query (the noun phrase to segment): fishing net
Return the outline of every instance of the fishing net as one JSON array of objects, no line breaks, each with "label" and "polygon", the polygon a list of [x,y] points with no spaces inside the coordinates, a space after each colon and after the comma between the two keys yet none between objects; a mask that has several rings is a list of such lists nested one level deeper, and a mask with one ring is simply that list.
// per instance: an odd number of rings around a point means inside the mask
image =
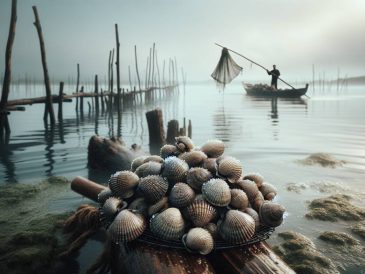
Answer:
[{"label": "fishing net", "polygon": [[211,75],[212,78],[216,81],[218,85],[222,85],[224,89],[226,84],[230,83],[241,71],[242,69],[231,57],[227,48],[223,48],[222,51],[220,59],[214,71]]}]

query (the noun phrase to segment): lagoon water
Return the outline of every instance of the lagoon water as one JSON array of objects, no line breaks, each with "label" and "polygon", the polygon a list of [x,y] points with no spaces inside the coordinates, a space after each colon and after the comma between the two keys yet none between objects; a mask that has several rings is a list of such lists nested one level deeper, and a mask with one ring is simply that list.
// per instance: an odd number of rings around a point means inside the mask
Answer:
[{"label": "lagoon water", "polygon": [[[245,172],[258,172],[278,188],[277,201],[287,208],[287,216],[283,224],[276,231],[294,230],[308,236],[321,248],[327,249],[317,238],[321,232],[335,230],[349,233],[348,226],[345,222],[332,223],[328,222],[308,220],[304,216],[307,211],[307,202],[315,198],[324,197],[336,192],[356,195],[354,203],[364,206],[365,179],[365,87],[357,86],[349,86],[338,91],[334,88],[307,92],[311,98],[286,99],[255,98],[247,96],[239,83],[227,86],[224,92],[217,89],[214,84],[188,85],[184,89],[181,85],[179,92],[147,104],[125,107],[122,116],[121,136],[124,142],[129,146],[135,143],[141,146],[143,150],[149,151],[148,134],[145,112],[159,107],[163,110],[165,126],[170,119],[177,119],[182,123],[184,116],[193,123],[193,140],[196,145],[202,144],[205,140],[215,138],[223,140],[226,145],[226,154],[240,159]],[[77,175],[88,177],[87,160],[87,146],[90,137],[96,133],[102,136],[112,136],[118,134],[116,116],[112,119],[105,114],[98,117],[96,126],[94,112],[89,112],[87,103],[89,99],[85,99],[84,114],[76,115],[74,103],[64,103],[64,121],[53,129],[45,129],[43,125],[43,105],[26,106],[26,112],[15,112],[10,115],[10,120],[12,132],[9,146],[0,148],[0,184],[33,183],[52,175],[66,176],[71,179]],[[297,161],[319,152],[327,153],[340,160],[346,161],[345,165],[336,168],[302,165]],[[88,201],[70,191],[57,199],[49,202],[48,211],[74,210],[79,203]],[[33,91],[27,91],[21,86],[12,92],[12,98],[42,96],[42,87],[37,88]],[[89,242],[81,252],[78,260],[81,272],[86,269],[90,261],[90,257],[85,255],[92,249]],[[287,187],[289,183],[301,184],[306,187],[299,193],[288,191]],[[349,262],[343,262],[347,266],[343,273],[362,273]],[[268,241],[275,245],[278,241],[276,232]],[[99,183],[107,183],[107,178],[100,177]],[[92,257],[99,253],[94,251]]]}]

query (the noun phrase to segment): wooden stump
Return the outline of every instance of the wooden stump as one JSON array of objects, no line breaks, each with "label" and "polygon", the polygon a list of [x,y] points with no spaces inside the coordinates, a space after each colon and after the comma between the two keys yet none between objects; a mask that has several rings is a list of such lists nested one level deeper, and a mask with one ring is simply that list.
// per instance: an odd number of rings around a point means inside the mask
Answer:
[{"label": "wooden stump", "polygon": [[157,109],[147,112],[146,111],[146,115],[149,131],[149,136],[150,148],[158,148],[158,152],[161,146],[165,143],[165,135],[163,123],[163,115],[161,109],[157,108]]},{"label": "wooden stump", "polygon": [[175,137],[179,136],[179,122],[176,120],[171,120],[168,122],[167,129],[167,134],[166,143],[170,144],[174,144],[175,142]]}]

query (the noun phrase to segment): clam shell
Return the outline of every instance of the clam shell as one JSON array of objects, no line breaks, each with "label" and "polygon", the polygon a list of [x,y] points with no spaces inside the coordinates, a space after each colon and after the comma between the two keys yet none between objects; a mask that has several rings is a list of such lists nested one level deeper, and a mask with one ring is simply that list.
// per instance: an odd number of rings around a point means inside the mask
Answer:
[{"label": "clam shell", "polygon": [[176,142],[175,143],[176,147],[182,152],[187,152],[191,151],[194,147],[194,145],[192,141],[189,137],[185,136],[178,136],[180,137],[175,137]]},{"label": "clam shell", "polygon": [[136,171],[137,168],[144,163],[144,161],[147,156],[140,156],[136,158],[132,161],[131,165],[131,169],[133,172]]},{"label": "clam shell", "polygon": [[285,209],[282,205],[275,203],[267,201],[264,201],[259,210],[259,214],[261,222],[266,225],[273,227],[277,227],[278,226],[282,223],[285,210]]},{"label": "clam shell", "polygon": [[97,200],[99,204],[103,205],[107,199],[113,196],[112,192],[108,186],[107,188],[106,188],[99,193],[98,196]]},{"label": "clam shell", "polygon": [[243,190],[239,189],[231,189],[231,199],[230,206],[231,206],[237,209],[243,210],[248,207],[249,202],[246,194]]},{"label": "clam shell", "polygon": [[190,204],[186,209],[186,216],[194,225],[198,227],[202,227],[206,225],[213,220],[217,216],[217,212],[215,208],[204,200],[196,200]]},{"label": "clam shell", "polygon": [[209,181],[203,184],[202,188],[202,192],[204,199],[212,205],[221,207],[226,206],[230,203],[231,199],[231,194],[230,189],[228,185],[224,180],[220,179],[210,179]]},{"label": "clam shell", "polygon": [[172,188],[169,195],[169,202],[172,207],[182,208],[187,206],[193,201],[195,197],[195,193],[193,189],[187,184],[183,183],[176,183]]},{"label": "clam shell", "polygon": [[138,184],[139,180],[139,177],[134,173],[130,171],[119,171],[121,172],[117,172],[110,177],[109,182],[109,187],[113,193],[113,194],[122,198],[129,198],[133,196],[134,194],[134,190]]},{"label": "clam shell", "polygon": [[116,243],[121,243],[128,242],[132,241],[142,235],[146,227],[146,222],[144,218],[141,214],[137,214],[131,211],[126,209],[121,211],[116,217],[110,226],[107,231],[110,236],[111,240]]},{"label": "clam shell", "polygon": [[209,158],[217,158],[221,156],[224,152],[225,147],[224,143],[220,140],[208,140],[208,141],[204,143],[201,147],[201,151],[205,153]]},{"label": "clam shell", "polygon": [[248,180],[244,180],[240,179],[242,180],[237,181],[236,185],[245,192],[250,202],[253,202],[255,198],[259,192],[259,190],[257,186],[253,181]]},{"label": "clam shell", "polygon": [[250,173],[246,174],[243,178],[245,180],[249,180],[254,181],[259,188],[260,188],[264,181],[264,179],[262,175],[258,173]]},{"label": "clam shell", "polygon": [[163,163],[164,159],[163,161],[163,158],[158,155],[150,155],[152,156],[148,156],[144,159],[144,163],[150,162],[150,161],[159,163]]},{"label": "clam shell", "polygon": [[203,255],[207,255],[208,254],[213,250],[214,246],[214,241],[212,236],[209,232],[209,231],[203,228],[193,228],[189,230],[189,231],[184,237],[183,241],[187,249],[194,252],[198,252]]},{"label": "clam shell", "polygon": [[169,208],[168,199],[167,197],[163,197],[163,198],[154,204],[150,206],[149,207],[147,213],[148,216],[151,216],[168,208]]},{"label": "clam shell", "polygon": [[226,214],[222,222],[218,226],[218,230],[221,237],[226,241],[232,244],[241,244],[251,239],[255,232],[255,222],[253,218],[249,215],[245,213],[238,210],[229,210]]},{"label": "clam shell", "polygon": [[204,228],[209,231],[209,232],[212,236],[214,240],[215,239],[218,237],[218,229],[216,224],[211,222],[209,223],[202,228]]},{"label": "clam shell", "polygon": [[274,198],[277,194],[277,189],[271,184],[264,182],[259,189],[263,195],[264,199],[269,200],[273,200]]},{"label": "clam shell", "polygon": [[254,219],[255,223],[255,230],[257,231],[259,227],[260,223],[260,218],[258,212],[252,208],[247,208],[243,211],[252,217]]},{"label": "clam shell", "polygon": [[188,171],[187,176],[187,183],[194,189],[198,191],[201,191],[201,188],[203,184],[213,178],[213,175],[207,169],[196,167],[197,168],[192,168]]},{"label": "clam shell", "polygon": [[185,152],[179,155],[179,158],[185,161],[189,166],[190,167],[196,167],[202,165],[205,159],[207,159],[207,157],[203,152],[199,151],[192,151],[188,152]]},{"label": "clam shell", "polygon": [[155,203],[161,199],[163,197],[164,197],[167,192],[169,186],[167,181],[162,177],[158,175],[150,175],[140,179],[139,183],[138,188],[142,194],[146,199],[149,203]]},{"label": "clam shell", "polygon": [[147,216],[147,212],[148,212],[149,205],[145,198],[141,197],[134,199],[130,204],[129,203],[128,209],[136,211],[145,216]]},{"label": "clam shell", "polygon": [[161,172],[162,164],[156,162],[150,161],[146,163],[144,163],[138,167],[135,171],[136,175],[140,177],[145,177],[149,175],[159,175]]},{"label": "clam shell", "polygon": [[119,198],[113,197],[111,197],[107,199],[102,207],[102,213],[109,220],[114,218],[114,217],[123,206],[123,201]]},{"label": "clam shell", "polygon": [[260,210],[259,209],[263,203],[265,201],[263,196],[261,192],[258,192],[256,196],[252,202],[251,203],[252,207],[256,210]]},{"label": "clam shell", "polygon": [[150,220],[150,226],[151,232],[161,239],[168,240],[178,240],[183,236],[185,228],[185,222],[179,209],[171,207],[162,212],[153,216]]},{"label": "clam shell", "polygon": [[209,158],[205,159],[202,165],[202,167],[208,170],[213,174],[216,174],[216,158]]},{"label": "clam shell", "polygon": [[184,161],[174,156],[172,156],[165,159],[163,165],[162,172],[162,176],[166,178],[172,185],[178,182],[185,182],[186,180],[187,173],[189,169],[189,168],[188,164]]},{"label": "clam shell", "polygon": [[176,156],[180,153],[176,146],[167,144],[163,146],[162,146],[160,150],[160,156],[164,159],[170,156]]},{"label": "clam shell", "polygon": [[227,179],[230,183],[234,183],[238,181],[241,177],[242,173],[242,167],[239,160],[236,159],[232,157],[226,157],[220,161],[216,161],[217,165],[217,171],[216,175],[223,178]]}]

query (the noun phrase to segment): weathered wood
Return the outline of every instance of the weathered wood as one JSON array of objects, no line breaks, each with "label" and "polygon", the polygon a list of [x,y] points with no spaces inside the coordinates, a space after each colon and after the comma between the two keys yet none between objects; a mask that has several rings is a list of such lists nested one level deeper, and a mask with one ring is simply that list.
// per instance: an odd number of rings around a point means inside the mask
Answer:
[{"label": "weathered wood", "polygon": [[141,90],[141,85],[139,73],[138,68],[137,52],[137,50],[136,45],[134,46],[135,52],[135,63],[137,78],[138,80],[139,90]]},{"label": "weathered wood", "polygon": [[158,108],[157,109],[147,112],[146,111],[146,115],[149,131],[149,137],[150,147],[161,147],[165,142],[165,133],[163,123],[163,117],[162,110]]},{"label": "weathered wood", "polygon": [[97,201],[99,193],[106,188],[106,187],[89,180],[80,176],[78,176],[72,180],[71,185],[71,189],[79,194],[88,198],[94,201]]},{"label": "weathered wood", "polygon": [[98,79],[98,75],[95,75],[94,83],[95,89],[95,108],[97,113],[99,113],[99,96],[98,92],[99,94]]},{"label": "weathered wood", "polygon": [[4,110],[0,110],[1,111],[5,112],[16,111],[25,111],[25,107],[13,106],[7,106]]},{"label": "weathered wood", "polygon": [[51,92],[50,83],[46,59],[46,54],[45,47],[42,30],[36,6],[32,6],[35,18],[35,20],[34,24],[37,30],[40,44],[42,64],[44,76],[44,80],[46,91],[46,103],[44,117],[44,121],[47,121],[47,114],[49,114],[51,126],[55,124],[55,117],[52,103]]},{"label": "weathered wood", "polygon": [[[7,106],[7,108],[14,106],[21,105],[30,105],[42,103],[45,103],[47,99],[46,97],[37,97],[35,98],[27,98],[12,100],[8,101]],[[59,96],[57,95],[51,95],[52,103],[59,103]],[[72,102],[72,96],[63,95],[63,102]]]},{"label": "weathered wood", "polygon": [[190,119],[189,118],[188,131],[188,137],[191,138],[192,138],[192,123]]},{"label": "weathered wood", "polygon": [[[85,97],[81,96],[80,97],[80,112],[83,113],[84,109],[84,105],[83,102],[84,104],[83,98]],[[84,88],[82,85],[80,92],[82,94],[84,92]]]},{"label": "weathered wood", "polygon": [[[80,72],[80,67],[78,63],[77,65],[77,78],[76,91],[74,92],[78,93],[79,92],[79,88]],[[76,104],[75,108],[77,112],[78,109],[78,98],[76,98]]]},{"label": "weathered wood", "polygon": [[179,136],[179,124],[178,120],[171,120],[168,122],[167,129],[167,133],[166,142],[169,144],[174,144],[175,142],[175,137]]},{"label": "weathered wood", "polygon": [[59,90],[58,105],[58,119],[59,121],[63,119],[63,92],[64,82],[60,82]]},{"label": "weathered wood", "polygon": [[[118,24],[115,24],[115,28],[116,42],[116,59],[115,66],[116,64],[117,82],[117,93],[120,94],[121,90],[120,83],[120,59],[119,52],[120,48],[119,37],[118,28]],[[118,98],[118,111],[119,109],[120,102],[119,99],[121,98]],[[119,97],[121,96],[117,96]]]}]

